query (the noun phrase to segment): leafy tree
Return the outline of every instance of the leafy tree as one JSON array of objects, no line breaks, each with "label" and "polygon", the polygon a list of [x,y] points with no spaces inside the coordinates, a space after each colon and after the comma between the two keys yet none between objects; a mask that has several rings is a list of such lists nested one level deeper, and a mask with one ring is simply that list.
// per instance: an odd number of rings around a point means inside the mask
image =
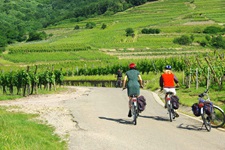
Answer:
[{"label": "leafy tree", "polygon": [[7,44],[7,39],[3,36],[0,35],[0,47],[5,47]]},{"label": "leafy tree", "polygon": [[134,30],[132,28],[128,28],[124,31],[126,32],[126,36],[133,36],[134,34]]}]

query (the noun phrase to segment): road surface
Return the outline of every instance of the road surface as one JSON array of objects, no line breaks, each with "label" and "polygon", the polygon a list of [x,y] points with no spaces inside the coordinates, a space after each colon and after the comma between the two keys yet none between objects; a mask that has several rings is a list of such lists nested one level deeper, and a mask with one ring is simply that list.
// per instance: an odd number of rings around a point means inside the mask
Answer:
[{"label": "road surface", "polygon": [[212,129],[211,132],[207,132],[204,127],[201,131],[202,122],[182,114],[172,122],[169,121],[169,117],[165,108],[153,97],[153,93],[147,90],[141,90],[141,94],[147,99],[147,105],[145,111],[141,113],[137,121],[137,125],[136,126],[131,123],[132,118],[127,117],[128,111],[128,100],[126,90],[122,91],[122,88],[117,88],[87,87],[87,90],[79,97],[73,99],[69,99],[64,102],[65,107],[69,109],[71,112],[77,125],[77,129],[71,132],[69,147],[70,150],[201,150],[225,150],[225,132],[216,129]]}]

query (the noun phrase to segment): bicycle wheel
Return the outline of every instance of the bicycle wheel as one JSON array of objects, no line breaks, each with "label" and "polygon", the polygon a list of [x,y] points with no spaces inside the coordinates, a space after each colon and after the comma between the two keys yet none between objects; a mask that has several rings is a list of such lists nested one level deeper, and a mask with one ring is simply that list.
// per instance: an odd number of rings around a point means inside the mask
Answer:
[{"label": "bicycle wheel", "polygon": [[133,124],[136,125],[137,123],[137,115],[136,106],[133,105],[132,108],[132,112],[133,120]]},{"label": "bicycle wheel", "polygon": [[220,107],[216,106],[213,106],[213,110],[211,119],[211,123],[212,127],[216,128],[221,127],[224,125],[225,121],[225,115],[223,111]]},{"label": "bicycle wheel", "polygon": [[203,123],[207,131],[210,132],[211,130],[211,125],[210,120],[211,122],[210,118],[212,118],[206,114],[205,111],[204,111],[202,115],[202,117]]},{"label": "bicycle wheel", "polygon": [[168,109],[168,110],[170,122],[172,122],[172,109],[170,104],[169,103],[167,107]]}]

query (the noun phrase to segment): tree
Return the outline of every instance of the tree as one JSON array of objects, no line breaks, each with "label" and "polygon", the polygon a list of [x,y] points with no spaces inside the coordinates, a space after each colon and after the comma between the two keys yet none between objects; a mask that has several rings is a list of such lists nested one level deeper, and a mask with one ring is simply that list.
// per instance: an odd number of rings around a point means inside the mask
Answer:
[{"label": "tree", "polygon": [[134,36],[134,30],[132,28],[128,28],[124,31],[126,31],[126,36]]}]

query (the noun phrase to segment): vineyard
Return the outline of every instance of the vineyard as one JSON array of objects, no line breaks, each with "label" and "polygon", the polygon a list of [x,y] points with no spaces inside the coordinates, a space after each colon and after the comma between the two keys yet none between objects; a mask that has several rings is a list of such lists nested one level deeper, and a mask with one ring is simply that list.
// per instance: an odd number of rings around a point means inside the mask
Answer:
[{"label": "vineyard", "polygon": [[[31,68],[28,66],[26,70],[21,69],[21,70],[5,72],[3,70],[0,74],[0,84],[2,88],[2,93],[5,94],[11,94],[11,95],[15,94],[25,96],[32,94],[37,94],[39,88],[43,88],[46,90],[55,90],[57,84],[58,85],[62,85],[63,79],[63,75],[61,70],[54,70],[54,68],[52,68],[42,72],[38,72],[38,67],[36,66],[35,68]],[[14,91],[16,88],[16,92]]]}]

